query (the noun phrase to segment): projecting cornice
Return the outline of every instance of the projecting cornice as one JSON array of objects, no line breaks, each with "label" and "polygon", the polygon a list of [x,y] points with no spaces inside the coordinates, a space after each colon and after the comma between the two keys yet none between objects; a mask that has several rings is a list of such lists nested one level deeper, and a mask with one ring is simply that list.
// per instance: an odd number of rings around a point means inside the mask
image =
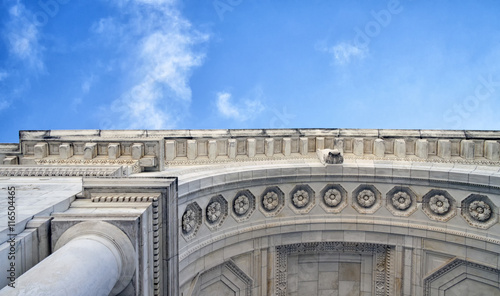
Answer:
[{"label": "projecting cornice", "polygon": [[254,130],[104,130],[20,131],[20,144],[0,144],[0,157],[4,165],[64,166],[75,165],[92,167],[105,165],[128,166],[130,174],[140,171],[159,171],[171,166],[225,163],[291,160],[314,160],[318,158],[317,151],[325,149],[338,149],[345,159],[363,159],[447,163],[457,163],[481,165],[500,165],[500,131],[420,130],[350,129],[256,129]]}]

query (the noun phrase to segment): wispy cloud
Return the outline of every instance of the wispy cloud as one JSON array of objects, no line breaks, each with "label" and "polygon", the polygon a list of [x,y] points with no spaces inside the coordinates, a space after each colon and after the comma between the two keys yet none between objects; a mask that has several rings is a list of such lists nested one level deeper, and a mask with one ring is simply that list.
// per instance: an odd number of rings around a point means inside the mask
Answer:
[{"label": "wispy cloud", "polygon": [[239,121],[246,121],[256,116],[264,110],[262,99],[263,94],[261,90],[258,89],[254,94],[252,99],[245,99],[241,102],[236,104],[231,101],[232,94],[228,92],[221,92],[217,93],[216,98],[216,102],[217,110],[222,116]]},{"label": "wispy cloud", "polygon": [[320,51],[328,53],[332,55],[335,63],[339,65],[344,65],[348,64],[355,59],[362,59],[366,57],[368,53],[368,47],[358,46],[349,42],[342,41],[344,42],[340,42],[333,46],[320,45],[315,47]]},{"label": "wispy cloud", "polygon": [[9,8],[9,19],[5,27],[3,34],[7,42],[8,49],[10,54],[17,59],[25,63],[29,67],[32,72],[38,73],[44,71],[44,63],[42,57],[43,48],[39,41],[40,37],[40,33],[37,27],[29,20],[33,19],[33,14],[21,3],[18,1]]},{"label": "wispy cloud", "polygon": [[209,36],[193,29],[191,23],[182,16],[176,6],[178,1],[168,0],[123,0],[114,2],[129,21],[125,23],[119,22],[113,18],[105,18],[94,24],[93,31],[111,37],[118,35],[125,44],[120,44],[120,50],[126,49],[127,62],[134,67],[133,74],[130,78],[132,86],[124,91],[121,96],[111,104],[111,110],[121,115],[121,121],[126,125],[119,127],[134,128],[172,128],[183,116],[191,100],[191,90],[189,84],[189,79],[194,68],[201,65],[204,58],[204,54],[195,50],[196,46],[207,41]]}]

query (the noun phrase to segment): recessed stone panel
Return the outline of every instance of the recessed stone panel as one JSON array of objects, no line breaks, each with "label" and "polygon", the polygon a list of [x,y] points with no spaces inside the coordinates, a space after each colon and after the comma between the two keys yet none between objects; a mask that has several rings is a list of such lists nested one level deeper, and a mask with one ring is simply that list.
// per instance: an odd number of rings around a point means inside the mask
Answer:
[{"label": "recessed stone panel", "polygon": [[438,189],[431,189],[422,199],[422,208],[425,214],[432,220],[438,221],[445,222],[452,218],[456,215],[457,207],[455,199],[450,195],[447,191]]},{"label": "recessed stone panel", "polygon": [[355,189],[352,194],[352,204],[353,208],[357,210],[359,213],[366,214],[371,214],[376,212],[380,207],[382,203],[381,200],[381,194],[379,190],[375,186],[367,184],[362,184]]},{"label": "recessed stone panel", "polygon": [[387,193],[386,198],[386,207],[393,215],[407,217],[414,213],[417,209],[417,200],[416,195],[409,187],[403,186],[396,186]]},{"label": "recessed stone panel", "polygon": [[256,206],[255,197],[249,190],[245,189],[238,192],[233,199],[231,205],[231,214],[236,221],[241,222],[246,220],[250,218],[254,211]]},{"label": "recessed stone panel", "polygon": [[295,213],[300,214],[304,214],[309,212],[315,205],[315,193],[309,185],[296,185],[290,193],[289,196],[289,206]]},{"label": "recessed stone panel", "polygon": [[259,208],[263,214],[268,217],[272,217],[278,214],[283,209],[284,205],[284,194],[280,188],[276,186],[272,186],[266,188],[263,192],[260,197],[260,204]]},{"label": "recessed stone panel", "polygon": [[212,197],[206,207],[205,212],[205,222],[210,230],[216,230],[222,225],[228,214],[228,203],[222,195],[217,195]]},{"label": "recessed stone panel", "polygon": [[498,222],[498,208],[494,204],[487,196],[483,195],[476,194],[472,194],[462,201],[461,206],[461,214],[468,223],[472,226],[480,228],[485,229],[489,228]]},{"label": "recessed stone panel", "polygon": [[320,195],[321,200],[320,205],[326,212],[333,213],[340,213],[347,205],[347,191],[339,184],[328,184],[321,190]]},{"label": "recessed stone panel", "polygon": [[201,224],[202,218],[202,210],[196,202],[191,202],[193,203],[188,204],[181,218],[181,233],[183,237],[187,240],[189,240],[196,236],[196,232],[197,233]]}]

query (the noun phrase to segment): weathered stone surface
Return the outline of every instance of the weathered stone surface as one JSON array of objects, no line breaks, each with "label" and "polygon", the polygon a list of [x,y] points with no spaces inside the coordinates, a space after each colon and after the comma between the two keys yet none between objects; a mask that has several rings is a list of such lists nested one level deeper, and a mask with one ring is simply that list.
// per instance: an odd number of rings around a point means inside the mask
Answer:
[{"label": "weathered stone surface", "polygon": [[[0,158],[5,163],[0,168],[0,200],[8,200],[8,187],[16,187],[16,253],[17,279],[23,273],[48,255],[64,230],[81,221],[105,221],[121,228],[134,245],[134,275],[120,295],[195,295],[231,293],[241,295],[321,295],[349,293],[364,295],[433,295],[435,287],[449,286],[448,292],[456,294],[470,286],[473,292],[490,294],[498,291],[498,277],[500,273],[500,229],[498,207],[500,200],[499,132],[480,133],[464,131],[289,129],[282,130],[149,131],[31,132],[22,133],[19,145],[0,145]],[[0,228],[0,266],[8,266],[8,228]],[[105,267],[95,267],[103,280],[112,273],[109,261]],[[99,281],[79,273],[79,280],[88,281],[88,291],[97,286]],[[0,287],[9,284],[4,270],[0,270]],[[91,180],[82,177],[92,171],[98,177]],[[466,286],[454,282],[457,276],[465,279]],[[79,185],[60,176],[74,176]],[[0,221],[7,221],[7,213],[0,211]],[[99,247],[88,246],[95,252]],[[95,263],[89,257],[89,266]]]}]

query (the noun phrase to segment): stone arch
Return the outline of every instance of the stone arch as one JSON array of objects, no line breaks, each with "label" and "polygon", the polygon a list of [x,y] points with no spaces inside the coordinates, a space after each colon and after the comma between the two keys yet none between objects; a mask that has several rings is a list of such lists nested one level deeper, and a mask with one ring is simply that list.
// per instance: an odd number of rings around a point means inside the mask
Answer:
[{"label": "stone arch", "polygon": [[[261,291],[255,295],[279,294],[280,282],[278,273],[280,267],[276,263],[279,253],[278,249],[284,246],[307,244],[342,243],[357,244],[361,248],[368,245],[385,246],[391,250],[390,264],[386,266],[388,274],[392,280],[386,283],[383,292],[377,293],[377,282],[373,282],[369,295],[402,295],[403,290],[411,291],[422,287],[427,266],[434,266],[424,260],[433,260],[440,254],[450,253],[459,258],[463,258],[472,245],[481,247],[474,257],[485,265],[488,259],[480,258],[485,254],[498,258],[498,248],[493,247],[500,242],[499,238],[477,228],[470,227],[461,215],[456,215],[445,221],[429,218],[422,208],[423,197],[432,190],[442,190],[450,194],[458,205],[473,192],[487,196],[492,204],[500,202],[500,186],[469,181],[474,179],[474,174],[469,172],[449,174],[446,180],[434,177],[439,171],[439,167],[406,167],[393,162],[390,167],[376,164],[368,169],[360,165],[294,166],[245,167],[227,172],[222,169],[216,170],[197,178],[180,180],[179,201],[180,209],[185,202],[209,200],[212,195],[234,196],[242,190],[249,192],[258,199],[270,187],[276,187],[285,194],[283,199],[285,203],[277,216],[267,216],[257,210],[246,220],[227,219],[217,232],[209,232],[200,227],[199,235],[188,241],[181,241],[179,245],[180,275],[181,290],[187,286],[194,274],[201,273],[235,257],[250,253],[248,263],[252,268],[255,289]],[[347,204],[352,204],[353,198],[352,192],[361,185],[380,190],[380,204],[391,202],[386,195],[396,188],[403,188],[412,194],[411,199],[416,205],[411,215],[394,215],[395,207],[381,207],[372,212],[362,213],[349,206],[337,212],[326,212],[323,207],[315,207],[306,215],[293,211],[289,195],[298,185],[310,187],[313,192],[322,192],[332,184],[345,188]],[[322,203],[322,194],[315,194],[315,203]],[[411,274],[420,275],[420,280],[411,279]],[[318,247],[317,253],[325,250]],[[265,277],[268,283],[263,283]]]}]

